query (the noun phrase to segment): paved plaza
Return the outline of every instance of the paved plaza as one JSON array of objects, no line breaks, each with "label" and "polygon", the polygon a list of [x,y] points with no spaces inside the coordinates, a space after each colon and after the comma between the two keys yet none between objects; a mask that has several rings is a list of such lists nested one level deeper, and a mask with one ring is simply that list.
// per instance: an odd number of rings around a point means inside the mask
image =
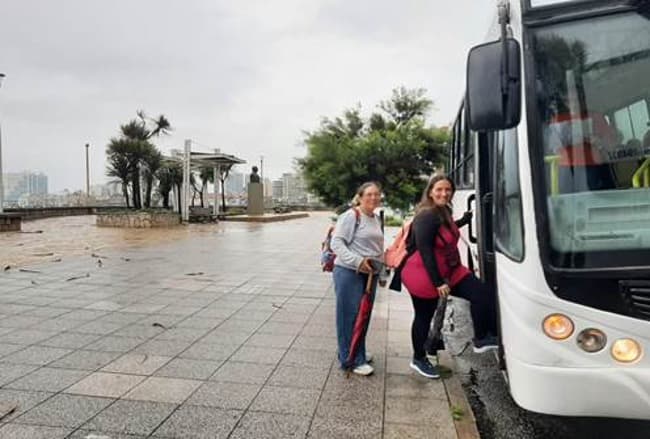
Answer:
[{"label": "paved plaza", "polygon": [[[370,377],[347,376],[337,368],[334,320],[334,297],[330,275],[319,272],[318,246],[329,219],[324,213],[285,223],[204,225],[199,235],[173,232],[178,238],[122,248],[104,248],[101,254],[77,254],[37,265],[14,267],[0,274],[0,403],[18,403],[17,411],[0,421],[0,438],[195,438],[457,438],[444,380],[432,381],[416,376],[409,370],[411,306],[407,296],[385,290],[379,292],[369,333],[368,348],[373,354],[376,373]],[[75,229],[68,229],[61,239],[75,241]]]}]

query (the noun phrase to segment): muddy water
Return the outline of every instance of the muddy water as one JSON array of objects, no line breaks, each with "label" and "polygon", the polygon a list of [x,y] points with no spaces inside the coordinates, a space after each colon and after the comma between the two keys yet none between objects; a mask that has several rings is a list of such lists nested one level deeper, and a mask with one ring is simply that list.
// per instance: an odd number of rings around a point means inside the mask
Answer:
[{"label": "muddy water", "polygon": [[107,228],[95,226],[95,216],[73,216],[23,222],[21,233],[0,233],[0,268],[9,265],[13,267],[62,259],[68,256],[91,255],[107,249],[123,249],[160,244],[167,242],[223,232],[225,227],[246,228],[248,225],[194,224],[169,228],[141,229]]}]

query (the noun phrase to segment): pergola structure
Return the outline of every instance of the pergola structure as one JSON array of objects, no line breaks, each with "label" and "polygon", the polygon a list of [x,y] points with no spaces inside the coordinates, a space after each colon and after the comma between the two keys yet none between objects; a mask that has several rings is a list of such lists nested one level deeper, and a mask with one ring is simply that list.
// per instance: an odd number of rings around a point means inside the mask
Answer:
[{"label": "pergola structure", "polygon": [[224,191],[225,187],[220,187],[221,178],[236,164],[244,164],[246,161],[235,156],[222,153],[217,150],[211,153],[203,152],[191,152],[191,140],[186,140],[184,151],[172,151],[172,155],[167,159],[183,163],[183,181],[181,197],[181,209],[182,219],[185,223],[189,221],[190,181],[190,174],[193,169],[208,168],[213,168],[215,177],[214,186],[214,209],[213,213],[215,216],[219,214],[219,196],[220,190]]}]

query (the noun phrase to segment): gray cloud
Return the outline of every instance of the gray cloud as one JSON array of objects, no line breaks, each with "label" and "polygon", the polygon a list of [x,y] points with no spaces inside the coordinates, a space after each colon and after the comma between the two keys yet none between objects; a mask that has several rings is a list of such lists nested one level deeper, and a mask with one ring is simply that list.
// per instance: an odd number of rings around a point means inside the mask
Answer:
[{"label": "gray cloud", "polygon": [[254,0],[243,2],[204,0],[169,1],[23,0],[5,3],[0,20],[0,70],[8,75],[0,93],[0,121],[3,125],[3,157],[6,170],[38,169],[48,173],[52,190],[83,187],[83,144],[92,143],[92,181],[104,181],[104,148],[110,137],[116,135],[119,124],[134,116],[137,109],[168,116],[176,130],[157,144],[164,150],[182,146],[185,137],[236,154],[254,163],[264,153],[266,175],[276,176],[290,169],[292,158],[305,152],[298,146],[304,130],[314,129],[322,116],[331,116],[360,102],[367,113],[396,86],[426,87],[439,110],[430,118],[437,124],[448,124],[460,100],[466,49],[483,39],[492,13],[492,1],[459,0],[442,8],[441,2],[406,0],[401,2],[361,0],[350,2],[339,0]]}]

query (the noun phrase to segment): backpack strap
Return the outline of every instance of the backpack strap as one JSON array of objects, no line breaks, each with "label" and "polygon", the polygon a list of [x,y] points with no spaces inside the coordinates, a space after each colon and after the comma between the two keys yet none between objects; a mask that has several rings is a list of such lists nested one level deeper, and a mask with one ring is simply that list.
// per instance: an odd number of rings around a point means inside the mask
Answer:
[{"label": "backpack strap", "polygon": [[331,241],[333,234],[334,230],[334,226],[330,226],[328,229],[326,236],[323,242],[322,243],[322,249],[332,250],[331,249]]},{"label": "backpack strap", "polygon": [[360,225],[361,219],[361,214],[359,209],[354,207],[352,207],[353,212],[354,210],[355,216],[355,225],[353,231],[352,239],[351,239],[350,243],[353,242],[355,236]]}]

